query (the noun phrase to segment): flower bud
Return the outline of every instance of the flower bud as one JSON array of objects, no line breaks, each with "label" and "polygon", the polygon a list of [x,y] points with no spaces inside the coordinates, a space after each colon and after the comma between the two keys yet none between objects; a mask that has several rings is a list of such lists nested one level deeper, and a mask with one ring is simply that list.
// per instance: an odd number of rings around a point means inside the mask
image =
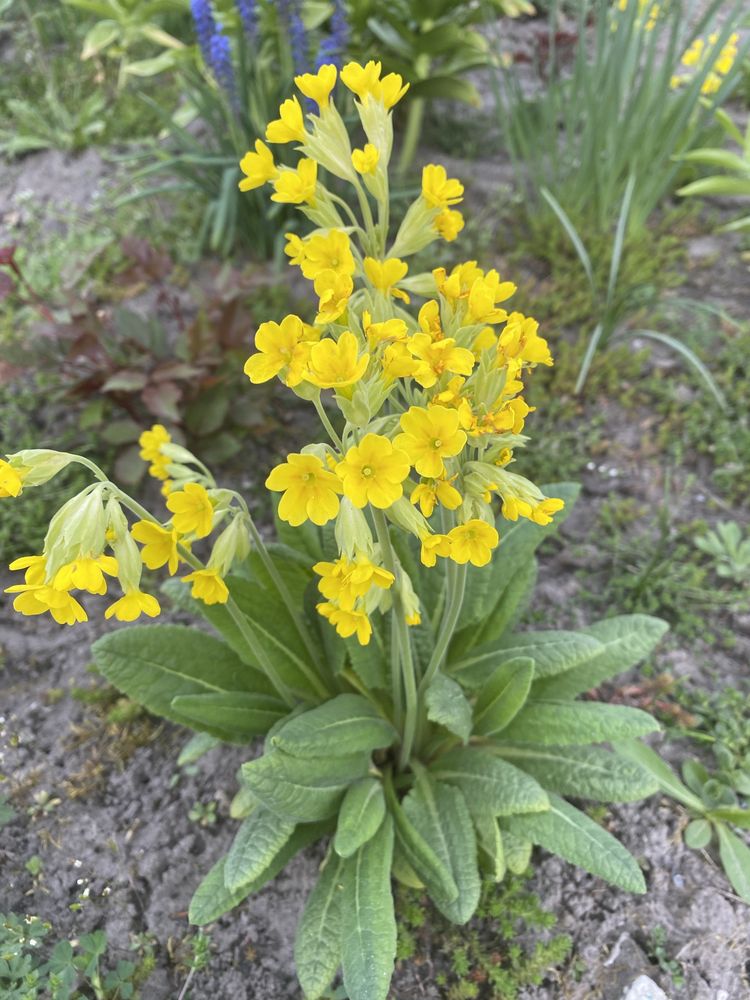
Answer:
[{"label": "flower bud", "polygon": [[346,420],[355,427],[366,428],[372,416],[368,399],[368,391],[364,383],[358,383],[353,392],[351,399],[346,399],[339,393],[336,398],[339,407]]},{"label": "flower bud", "polygon": [[105,545],[106,518],[103,503],[104,484],[98,484],[84,490],[75,496],[59,509],[50,522],[44,545],[44,550],[47,561],[47,578],[52,579],[60,567],[82,556],[98,556],[103,552]]},{"label": "flower bud", "polygon": [[244,561],[250,553],[250,542],[247,521],[244,514],[238,513],[216,539],[208,563],[208,568],[217,570],[222,578],[227,576],[235,563]]},{"label": "flower bud", "polygon": [[419,538],[421,538],[430,533],[430,528],[426,519],[406,498],[402,496],[386,510],[386,516],[393,523]]},{"label": "flower bud", "polygon": [[48,449],[29,449],[8,456],[9,465],[24,469],[23,482],[24,487],[30,487],[42,485],[50,480],[75,459],[73,455]]},{"label": "flower bud", "polygon": [[356,508],[346,496],[341,498],[339,510],[335,524],[335,538],[339,551],[352,561],[358,553],[363,553],[371,560],[374,552],[372,533],[363,510]]}]

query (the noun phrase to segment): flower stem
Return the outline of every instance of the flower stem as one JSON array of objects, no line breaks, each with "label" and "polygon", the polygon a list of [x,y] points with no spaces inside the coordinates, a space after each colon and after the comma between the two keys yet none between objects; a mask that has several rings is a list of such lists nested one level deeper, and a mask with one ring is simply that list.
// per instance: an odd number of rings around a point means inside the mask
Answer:
[{"label": "flower stem", "polygon": [[456,571],[449,585],[449,593],[445,616],[431,657],[419,687],[420,694],[428,687],[435,675],[441,667],[457,625],[464,599],[467,573],[467,566],[463,564],[456,567]]},{"label": "flower stem", "polygon": [[331,440],[343,455],[344,449],[343,442],[335,430],[323,406],[320,394],[319,392],[313,399],[314,406],[321,421]]}]

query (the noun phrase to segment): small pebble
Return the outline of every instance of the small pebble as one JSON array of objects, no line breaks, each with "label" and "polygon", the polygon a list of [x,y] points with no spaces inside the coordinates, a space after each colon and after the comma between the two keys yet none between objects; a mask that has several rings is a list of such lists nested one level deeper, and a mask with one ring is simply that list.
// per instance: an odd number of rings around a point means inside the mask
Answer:
[{"label": "small pebble", "polygon": [[654,981],[647,976],[641,975],[636,979],[623,996],[622,1000],[668,1000],[666,995]]}]

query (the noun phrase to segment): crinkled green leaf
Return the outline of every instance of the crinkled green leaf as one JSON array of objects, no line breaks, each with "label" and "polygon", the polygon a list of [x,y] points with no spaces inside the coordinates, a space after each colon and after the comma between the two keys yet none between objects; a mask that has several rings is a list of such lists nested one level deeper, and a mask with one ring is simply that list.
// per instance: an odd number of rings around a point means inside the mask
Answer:
[{"label": "crinkled green leaf", "polygon": [[232,735],[233,739],[239,742],[246,742],[254,737],[264,735],[273,724],[285,717],[288,711],[283,702],[273,696],[244,692],[223,692],[202,694],[180,695],[172,699],[172,708],[193,726],[213,730],[220,729]]},{"label": "crinkled green leaf", "polygon": [[344,858],[350,857],[377,832],[385,814],[385,800],[381,782],[374,778],[366,778],[353,784],[347,789],[339,811],[334,847],[337,854]]},{"label": "crinkled green leaf", "polygon": [[241,889],[245,884],[254,882],[270,864],[291,836],[295,828],[295,824],[281,819],[269,810],[261,806],[254,810],[242,823],[226,856],[224,871],[225,886],[231,892]]},{"label": "crinkled green leaf", "polygon": [[530,657],[535,663],[535,679],[552,676],[581,665],[603,650],[602,644],[594,637],[581,632],[550,630],[541,632],[519,633],[501,638],[475,648],[460,660],[450,665],[450,672],[465,686],[474,688],[482,685],[495,671],[502,664],[517,657]]},{"label": "crinkled green leaf", "polygon": [[332,854],[323,869],[315,886],[310,893],[297,928],[294,953],[297,976],[307,1000],[318,1000],[328,987],[336,973],[341,961],[341,905],[343,889],[343,861]]},{"label": "crinkled green leaf", "polygon": [[458,683],[441,673],[437,673],[430,684],[425,694],[428,720],[441,724],[449,731],[460,737],[465,744],[471,734],[472,724],[472,708]]},{"label": "crinkled green leaf", "polygon": [[395,740],[397,733],[391,724],[379,714],[368,700],[358,694],[342,694],[293,718],[279,729],[271,739],[271,744],[289,754],[301,757],[343,756],[387,747]]},{"label": "crinkled green leaf", "polygon": [[523,707],[528,697],[535,671],[535,662],[527,657],[520,657],[509,660],[498,667],[487,679],[478,692],[474,713],[474,729],[477,734],[484,736],[495,735],[506,729]]},{"label": "crinkled green leaf", "polygon": [[548,806],[548,798],[543,788],[529,775],[486,750],[470,747],[455,749],[437,759],[430,767],[430,772],[434,778],[459,787],[464,794],[470,811],[501,816],[532,811],[544,811]]},{"label": "crinkled green leaf", "polygon": [[502,745],[499,750],[503,758],[532,775],[546,788],[560,794],[606,802],[624,802],[638,800],[654,793],[660,788],[655,778],[635,762],[599,747],[559,746],[540,747]]},{"label": "crinkled green leaf", "polygon": [[502,734],[503,741],[545,745],[581,745],[641,736],[659,730],[659,724],[652,716],[641,710],[629,707],[592,702],[545,701],[530,701],[505,729]]}]

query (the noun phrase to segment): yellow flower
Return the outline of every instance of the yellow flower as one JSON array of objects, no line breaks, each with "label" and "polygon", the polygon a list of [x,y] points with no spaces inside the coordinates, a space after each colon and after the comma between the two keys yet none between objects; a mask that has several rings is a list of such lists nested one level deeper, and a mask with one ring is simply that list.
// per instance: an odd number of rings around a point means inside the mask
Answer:
[{"label": "yellow flower", "polygon": [[5,589],[7,593],[14,593],[18,595],[14,600],[13,604],[14,610],[26,616],[34,616],[49,612],[55,621],[59,624],[73,625],[77,622],[84,622],[89,620],[85,610],[73,596],[66,592],[47,585],[31,585],[27,583],[15,585]]},{"label": "yellow flower", "polygon": [[361,645],[367,645],[371,639],[372,629],[370,621],[365,612],[356,610],[345,610],[332,603],[321,603],[316,606],[317,611],[335,627],[338,634],[344,638],[348,638],[356,634],[358,640]]},{"label": "yellow flower", "polygon": [[354,149],[351,156],[352,163],[356,171],[362,175],[373,175],[376,171],[380,156],[378,149],[372,143],[368,143],[361,149]]},{"label": "yellow flower", "polygon": [[19,496],[22,492],[23,484],[24,469],[19,467],[13,467],[6,461],[0,458],[0,498],[15,497]]},{"label": "yellow flower", "polygon": [[66,591],[73,589],[83,590],[91,594],[102,595],[107,592],[107,585],[104,574],[115,577],[118,571],[117,560],[111,556],[101,555],[97,558],[89,557],[80,558],[61,567],[55,575],[52,585],[55,589]]},{"label": "yellow flower", "polygon": [[184,583],[191,583],[191,597],[200,600],[207,605],[222,604],[226,603],[229,597],[229,590],[217,569],[205,568],[193,572],[181,578]]},{"label": "yellow flower", "polygon": [[282,380],[288,385],[293,387],[300,383],[310,350],[305,325],[298,316],[291,314],[284,318],[280,324],[270,321],[262,323],[256,332],[255,341],[257,353],[248,358],[244,366],[244,372],[254,384],[266,382],[283,372]]},{"label": "yellow flower", "polygon": [[276,202],[314,205],[317,181],[317,164],[315,160],[309,159],[302,159],[298,162],[296,170],[290,169],[283,169],[274,181],[274,193],[270,199]]},{"label": "yellow flower", "polygon": [[279,518],[294,526],[298,526],[308,519],[317,525],[324,525],[339,513],[339,495],[342,491],[341,483],[335,474],[324,467],[322,461],[315,455],[294,453],[287,456],[287,461],[272,470],[264,484],[269,490],[283,492],[278,509]]},{"label": "yellow flower", "polygon": [[428,408],[413,406],[400,417],[400,424],[403,432],[395,438],[394,444],[405,451],[419,474],[429,478],[438,478],[444,474],[443,459],[459,454],[467,440],[466,433],[459,428],[459,415],[457,411],[440,405],[434,405]]},{"label": "yellow flower", "polygon": [[306,243],[297,233],[285,233],[286,243],[284,253],[290,257],[290,265],[301,266],[306,257]]},{"label": "yellow flower", "polygon": [[337,70],[335,65],[329,64],[323,64],[315,74],[308,73],[294,77],[295,83],[304,96],[315,102],[321,111],[328,107],[330,95],[335,86],[337,78]]},{"label": "yellow flower", "polygon": [[383,378],[387,384],[398,378],[413,377],[420,368],[422,364],[410,355],[406,342],[396,342],[386,347],[381,360]]},{"label": "yellow flower", "polygon": [[516,496],[505,493],[503,497],[502,514],[507,520],[516,521],[519,516],[526,518],[539,525],[543,526],[552,523],[553,515],[564,507],[564,501],[557,498],[546,498],[535,504]]},{"label": "yellow flower", "polygon": [[408,272],[408,264],[398,258],[389,258],[383,261],[379,261],[371,257],[366,257],[363,263],[366,277],[376,289],[386,295],[390,295],[399,298],[408,303],[410,300],[408,294],[402,290],[394,287]]},{"label": "yellow flower", "polygon": [[141,553],[143,561],[149,569],[154,570],[167,565],[170,575],[174,575],[178,568],[179,558],[177,548],[180,536],[178,531],[173,528],[165,528],[150,521],[142,520],[133,525],[131,532],[132,537],[144,546]]},{"label": "yellow flower", "polygon": [[25,575],[25,583],[34,586],[40,586],[44,584],[46,579],[46,559],[44,555],[33,555],[31,556],[21,557],[10,563],[9,568],[12,571],[26,570]]},{"label": "yellow flower", "polygon": [[166,502],[167,509],[173,514],[172,521],[174,527],[179,533],[184,535],[191,534],[198,538],[206,537],[211,532],[213,525],[213,506],[206,490],[201,484],[188,482],[184,484],[181,490],[170,493]]},{"label": "yellow flower", "polygon": [[240,168],[245,177],[238,182],[239,189],[244,192],[260,187],[278,175],[278,170],[274,162],[272,153],[261,139],[255,139],[255,152],[247,152],[240,162]]},{"label": "yellow flower", "polygon": [[483,520],[474,518],[463,524],[455,527],[447,534],[450,542],[450,558],[457,563],[464,564],[468,562],[477,567],[482,567],[490,562],[493,549],[498,545],[499,535],[496,529]]},{"label": "yellow flower", "polygon": [[435,567],[438,556],[445,558],[449,557],[451,552],[451,543],[447,535],[443,534],[426,534],[421,541],[421,549],[420,556],[422,564],[428,567]]},{"label": "yellow flower", "polygon": [[282,102],[279,111],[279,119],[270,122],[266,129],[266,140],[273,143],[285,143],[294,141],[304,142],[306,136],[302,109],[296,96]]},{"label": "yellow flower", "polygon": [[130,590],[106,609],[104,615],[106,620],[115,617],[118,621],[131,622],[137,620],[142,613],[151,618],[157,617],[160,613],[161,609],[158,601],[154,596],[144,593],[139,590]]},{"label": "yellow flower", "polygon": [[455,310],[459,302],[466,300],[475,281],[484,277],[484,273],[477,265],[477,261],[468,261],[463,263],[456,265],[448,276],[444,268],[435,268],[432,273],[438,290]]},{"label": "yellow flower", "polygon": [[356,336],[349,331],[344,331],[337,340],[330,338],[324,338],[311,347],[309,360],[305,375],[306,380],[323,389],[328,388],[343,389],[352,385],[360,380],[366,371],[369,361],[369,354],[365,353],[359,356],[359,346]]},{"label": "yellow flower", "polygon": [[321,577],[317,587],[322,595],[344,610],[354,610],[357,601],[366,596],[371,587],[389,589],[396,579],[392,573],[373,563],[366,556],[358,555],[354,561],[342,556],[334,562],[318,562],[313,567],[313,571]]},{"label": "yellow flower", "polygon": [[331,229],[327,234],[315,235],[303,242],[301,247],[296,250],[297,259],[291,263],[299,263],[304,276],[313,281],[325,271],[331,270],[337,275],[353,276],[356,267],[348,234],[342,230]]},{"label": "yellow flower", "polygon": [[423,168],[422,177],[422,196],[430,206],[444,210],[462,201],[464,192],[463,185],[456,179],[447,177],[446,169],[441,165],[429,164]]},{"label": "yellow flower", "polygon": [[499,336],[497,349],[498,355],[498,365],[505,366],[509,360],[518,360],[533,365],[541,363],[550,367],[553,362],[547,341],[538,335],[539,325],[537,321],[518,312],[512,312]]},{"label": "yellow flower", "polygon": [[446,479],[433,479],[420,482],[410,495],[411,504],[419,505],[422,514],[427,518],[431,517],[438,502],[447,509],[453,510],[458,508],[463,501],[460,492]]},{"label": "yellow flower", "polygon": [[448,242],[455,240],[458,235],[464,228],[464,219],[462,214],[458,211],[450,209],[446,209],[437,215],[433,223],[433,227],[444,240]]},{"label": "yellow flower", "polygon": [[422,363],[414,376],[417,382],[424,388],[431,388],[445,372],[462,375],[471,375],[475,360],[473,353],[468,349],[457,347],[454,339],[449,338],[433,341],[428,333],[419,333],[411,337],[407,345],[410,353]]},{"label": "yellow flower", "polygon": [[382,103],[386,109],[392,108],[408,90],[409,84],[404,85],[401,75],[393,73],[389,74],[381,80],[380,76],[383,65],[379,62],[369,61],[364,67],[357,63],[351,62],[344,66],[341,72],[341,78],[346,87],[356,95],[362,103],[367,103],[371,98]]},{"label": "yellow flower", "polygon": [[160,480],[166,480],[168,476],[167,467],[169,463],[169,459],[161,453],[161,446],[172,442],[171,436],[162,424],[154,424],[149,430],[142,432],[139,438],[140,450],[139,455],[142,460],[151,463],[148,471],[151,476]]},{"label": "yellow flower", "polygon": [[369,503],[379,509],[388,509],[403,493],[403,481],[407,478],[410,468],[409,455],[395,447],[387,437],[368,432],[359,444],[350,448],[342,462],[338,463],[336,470],[343,484],[344,493],[356,507],[363,508]]},{"label": "yellow flower", "polygon": [[516,285],[511,282],[501,282],[497,272],[493,269],[481,278],[477,278],[473,283],[469,292],[467,317],[471,323],[496,323],[503,322],[507,317],[507,312],[503,309],[496,309],[497,304],[510,298],[516,292]]},{"label": "yellow flower", "polygon": [[402,342],[408,338],[408,329],[406,324],[403,320],[396,318],[372,324],[370,311],[364,310],[362,316],[363,331],[371,349],[376,348],[378,344]]},{"label": "yellow flower", "polygon": [[472,351],[478,360],[483,351],[496,346],[498,339],[492,326],[486,326],[478,333],[472,345]]},{"label": "yellow flower", "polygon": [[345,310],[354,287],[351,276],[346,274],[340,274],[332,270],[324,270],[318,274],[314,281],[314,289],[319,298],[319,310],[315,321],[322,324],[335,322]]}]

